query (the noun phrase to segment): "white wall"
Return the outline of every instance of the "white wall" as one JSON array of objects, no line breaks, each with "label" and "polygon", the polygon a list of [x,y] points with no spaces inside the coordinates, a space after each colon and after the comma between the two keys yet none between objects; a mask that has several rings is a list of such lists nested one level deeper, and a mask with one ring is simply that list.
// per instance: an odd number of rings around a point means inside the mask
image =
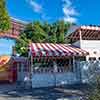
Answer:
[{"label": "white wall", "polygon": [[86,49],[99,49],[100,51],[100,40],[81,40],[81,48]]},{"label": "white wall", "polygon": [[[89,56],[88,54],[87,59],[90,57],[96,57],[98,59],[99,56],[100,58],[100,40],[80,40],[82,41],[78,41],[72,44],[79,47],[80,47],[80,48],[85,50],[89,52]],[[97,54],[94,53],[95,51],[96,53]]]},{"label": "white wall", "polygon": [[32,75],[32,88],[38,88],[42,87],[55,86],[56,85],[57,86],[65,84],[75,84],[77,81],[75,73],[70,72],[66,72],[64,73],[54,73],[56,74],[52,73],[36,73]]},{"label": "white wall", "polygon": [[89,56],[88,54],[87,59],[90,57],[96,57],[98,59],[99,56],[100,58],[100,41],[98,40],[82,40],[81,43],[81,48],[88,51],[89,52]]}]

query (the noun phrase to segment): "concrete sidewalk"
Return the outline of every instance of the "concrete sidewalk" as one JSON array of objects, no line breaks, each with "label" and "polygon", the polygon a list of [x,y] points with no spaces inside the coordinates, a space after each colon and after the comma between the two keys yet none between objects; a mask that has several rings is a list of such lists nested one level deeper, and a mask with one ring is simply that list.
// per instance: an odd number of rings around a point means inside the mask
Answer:
[{"label": "concrete sidewalk", "polygon": [[79,90],[77,90],[77,91],[73,89],[72,91],[72,89],[62,88],[58,87],[60,88],[57,87],[57,88],[50,87],[52,88],[41,88],[35,89],[25,90],[22,88],[20,89],[16,88],[16,84],[5,85],[4,83],[4,85],[0,85],[0,100],[80,100],[79,98],[81,97],[81,93],[83,93]]},{"label": "concrete sidewalk", "polygon": [[8,91],[11,91],[16,89],[16,84],[0,84],[0,93]]}]

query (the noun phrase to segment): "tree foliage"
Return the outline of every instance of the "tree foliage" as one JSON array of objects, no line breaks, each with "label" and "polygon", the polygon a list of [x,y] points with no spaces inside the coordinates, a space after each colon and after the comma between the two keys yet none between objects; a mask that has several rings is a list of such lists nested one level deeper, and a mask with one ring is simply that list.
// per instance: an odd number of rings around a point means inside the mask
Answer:
[{"label": "tree foliage", "polygon": [[51,23],[51,24],[47,22],[42,23],[38,21],[37,22],[33,22],[28,24],[25,29],[20,35],[20,37],[16,43],[16,51],[21,55],[26,56],[26,53],[28,49],[27,50],[29,42],[31,41],[32,42],[36,42],[34,43],[38,42],[41,43],[42,41],[42,43],[46,42],[51,43],[64,43],[65,41],[64,42],[64,37],[67,33],[68,30],[71,25],[70,23],[65,23],[65,22],[61,20],[62,21],[58,21],[54,23]]},{"label": "tree foliage", "polygon": [[31,23],[26,26],[24,33],[26,38],[31,40],[33,42],[44,42],[46,37],[47,37],[47,35],[45,31],[43,30],[41,25],[43,25],[39,22],[33,22],[35,23]]},{"label": "tree foliage", "polygon": [[6,9],[6,5],[5,0],[0,0],[0,32],[3,32],[8,31],[11,25],[10,22],[10,18]]},{"label": "tree foliage", "polygon": [[18,54],[20,54],[22,56],[26,56],[27,58],[28,54],[28,46],[30,41],[28,41],[30,40],[26,38],[26,34],[24,33],[22,34],[21,34],[19,39],[16,41],[16,45],[15,48]]},{"label": "tree foliage", "polygon": [[91,87],[91,88],[89,92],[88,100],[100,100],[100,75],[96,75],[95,77],[95,81],[96,80],[94,84],[92,82]]}]

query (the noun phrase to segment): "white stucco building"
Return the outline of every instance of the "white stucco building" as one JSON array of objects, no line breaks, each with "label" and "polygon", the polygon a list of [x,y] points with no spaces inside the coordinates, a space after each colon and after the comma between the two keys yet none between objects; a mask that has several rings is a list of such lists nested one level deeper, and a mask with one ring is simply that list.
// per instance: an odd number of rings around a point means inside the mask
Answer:
[{"label": "white stucco building", "polygon": [[89,52],[89,54],[90,55],[86,56],[86,60],[93,59],[98,59],[96,60],[100,59],[100,27],[98,26],[84,26],[78,27],[74,26],[73,28],[72,26],[70,33],[72,34],[69,34],[67,38],[70,38],[73,45],[80,47],[80,48],[85,50]]}]

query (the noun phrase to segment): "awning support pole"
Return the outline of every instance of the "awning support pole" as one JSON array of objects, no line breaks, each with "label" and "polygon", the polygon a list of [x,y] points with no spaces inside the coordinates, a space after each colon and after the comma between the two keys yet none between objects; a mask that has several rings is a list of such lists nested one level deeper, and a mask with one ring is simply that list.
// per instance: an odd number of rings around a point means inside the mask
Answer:
[{"label": "awning support pole", "polygon": [[71,63],[71,59],[69,59],[69,66],[70,68],[69,69],[71,70],[73,66]]},{"label": "awning support pole", "polygon": [[31,54],[31,70],[30,68],[31,72],[31,77],[32,79],[33,69],[33,56]]},{"label": "awning support pole", "polygon": [[73,55],[73,72],[75,72],[75,57]]}]

